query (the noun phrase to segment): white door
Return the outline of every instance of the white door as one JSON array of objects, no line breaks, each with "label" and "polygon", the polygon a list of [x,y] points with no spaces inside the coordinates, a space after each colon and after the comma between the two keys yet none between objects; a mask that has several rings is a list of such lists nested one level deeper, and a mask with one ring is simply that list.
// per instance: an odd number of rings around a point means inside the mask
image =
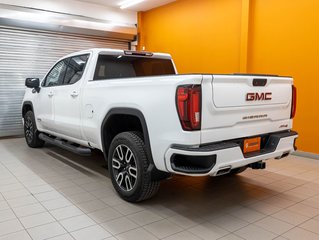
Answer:
[{"label": "white door", "polygon": [[67,59],[67,67],[63,83],[60,87],[57,87],[55,92],[54,99],[54,110],[55,132],[62,134],[66,136],[78,139],[82,139],[81,128],[81,95],[81,80],[89,55],[90,54],[85,54],[77,56],[71,57]]},{"label": "white door", "polygon": [[65,60],[61,60],[56,64],[54,66],[47,75],[43,81],[42,86],[38,95],[38,105],[36,108],[37,123],[41,129],[47,130],[54,131],[55,127],[54,120],[54,112],[53,103],[55,95],[56,89],[60,86],[63,81],[66,69],[66,65]]}]

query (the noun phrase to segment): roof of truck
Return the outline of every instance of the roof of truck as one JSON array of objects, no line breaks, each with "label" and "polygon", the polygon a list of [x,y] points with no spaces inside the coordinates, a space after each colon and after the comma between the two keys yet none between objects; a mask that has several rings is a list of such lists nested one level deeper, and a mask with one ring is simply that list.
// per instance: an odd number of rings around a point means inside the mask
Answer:
[{"label": "roof of truck", "polygon": [[144,51],[123,50],[119,49],[103,48],[102,48],[90,48],[92,49],[88,49],[72,53],[64,57],[64,58],[87,53],[91,52],[95,54],[101,54],[120,55],[134,56],[147,57],[153,57],[158,58],[171,59],[171,55],[167,53],[150,52]]}]

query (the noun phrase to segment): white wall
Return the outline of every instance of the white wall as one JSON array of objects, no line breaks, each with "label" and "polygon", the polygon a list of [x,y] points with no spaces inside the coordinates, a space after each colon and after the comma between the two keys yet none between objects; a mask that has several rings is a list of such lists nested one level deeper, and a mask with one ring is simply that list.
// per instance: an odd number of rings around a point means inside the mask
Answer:
[{"label": "white wall", "polygon": [[0,3],[17,6],[33,8],[69,14],[75,15],[79,15],[83,16],[97,19],[110,21],[118,23],[132,25],[137,23],[137,12],[125,10],[89,3],[72,0],[0,0]]}]

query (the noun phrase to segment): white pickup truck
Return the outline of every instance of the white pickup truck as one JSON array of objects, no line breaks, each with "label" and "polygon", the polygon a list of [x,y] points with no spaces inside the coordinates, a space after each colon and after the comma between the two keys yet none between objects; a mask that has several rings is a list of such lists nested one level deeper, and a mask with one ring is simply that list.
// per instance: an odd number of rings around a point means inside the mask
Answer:
[{"label": "white pickup truck", "polygon": [[294,151],[297,133],[291,130],[296,107],[296,92],[292,78],[269,75],[234,75],[196,74],[178,75],[170,54],[128,51],[109,49],[91,49],[71,54],[59,60],[41,81],[35,77],[26,79],[27,88],[22,106],[22,112],[26,142],[31,147],[42,147],[45,141],[83,155],[89,155],[92,149],[99,149],[104,153],[113,185],[121,197],[127,201],[136,202],[152,197],[158,190],[160,180],[167,178],[172,174],[180,174],[192,176],[214,176],[239,173],[249,167],[256,169],[265,169],[265,160],[272,158],[282,158]]}]

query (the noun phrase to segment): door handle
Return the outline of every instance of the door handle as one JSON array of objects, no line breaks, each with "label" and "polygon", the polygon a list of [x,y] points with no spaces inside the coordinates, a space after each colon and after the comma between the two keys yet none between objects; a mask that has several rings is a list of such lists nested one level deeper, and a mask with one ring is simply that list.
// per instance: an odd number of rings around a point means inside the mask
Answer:
[{"label": "door handle", "polygon": [[54,95],[52,91],[51,90],[48,94],[49,97],[52,97]]},{"label": "door handle", "polygon": [[71,94],[72,97],[76,97],[80,94],[76,91],[73,91]]}]

